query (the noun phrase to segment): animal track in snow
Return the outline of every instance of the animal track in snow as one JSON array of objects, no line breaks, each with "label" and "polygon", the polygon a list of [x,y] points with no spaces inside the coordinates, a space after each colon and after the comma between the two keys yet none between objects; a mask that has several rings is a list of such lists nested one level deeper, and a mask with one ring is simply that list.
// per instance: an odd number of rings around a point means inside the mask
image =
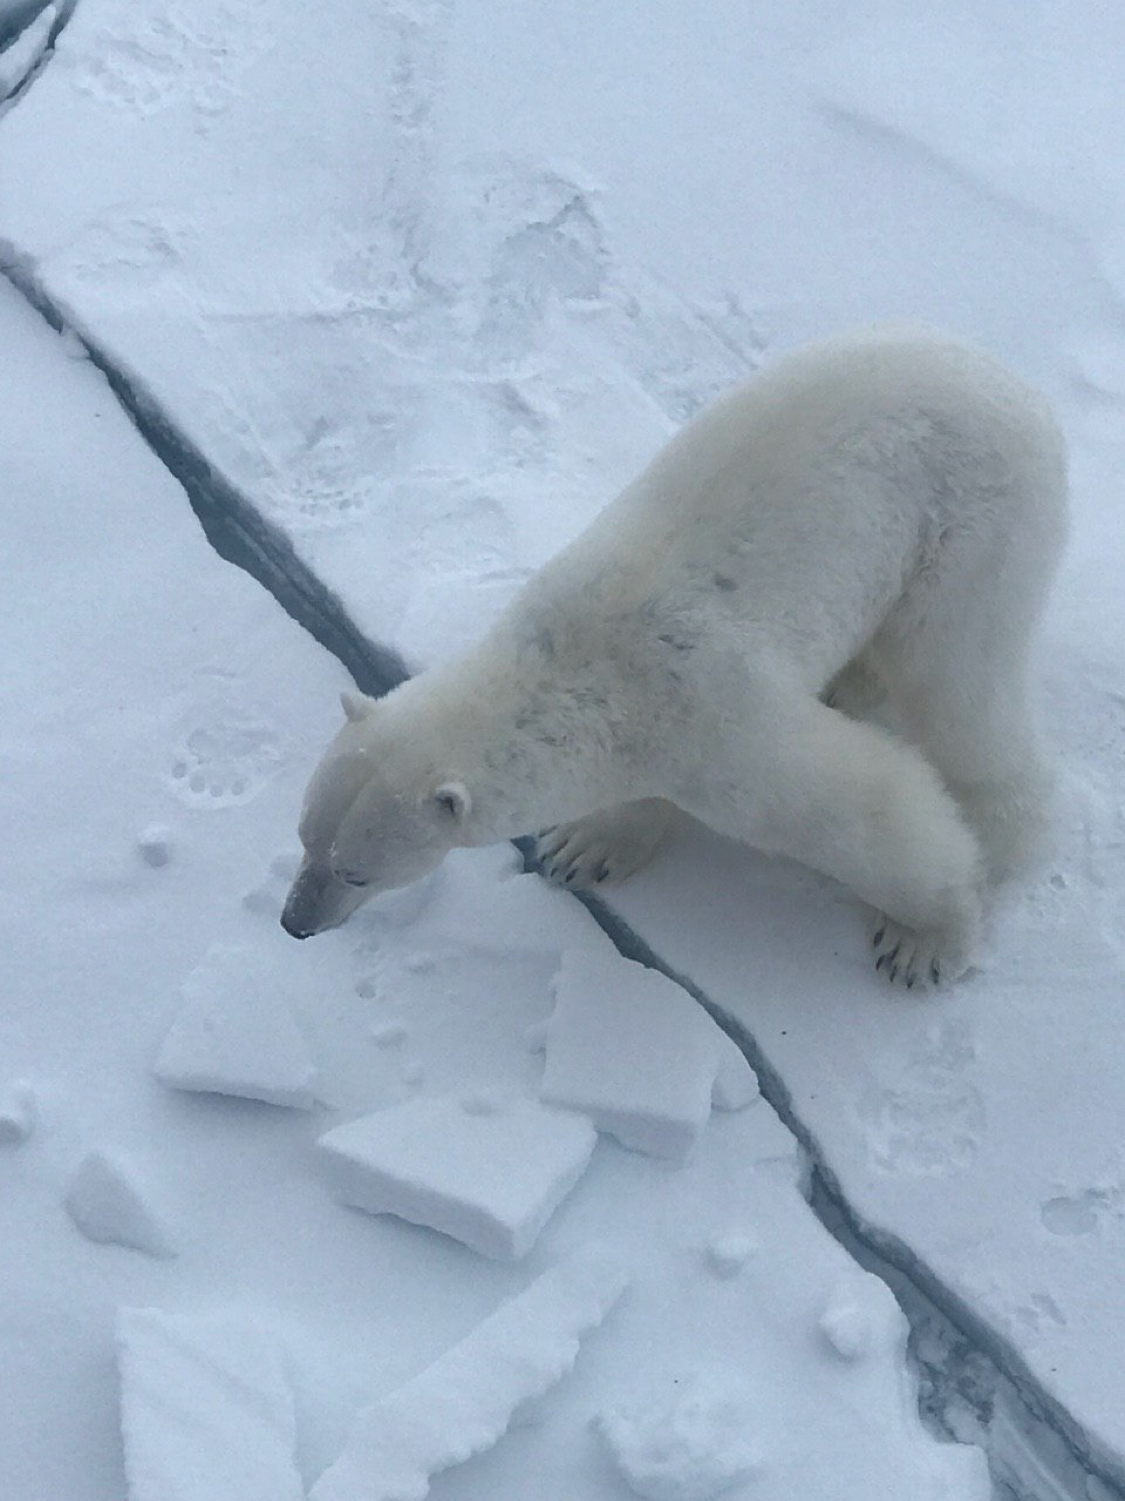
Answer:
[{"label": "animal track in snow", "polygon": [[939,1176],[964,1168],[974,1159],[986,1125],[986,1109],[979,1089],[964,1075],[976,1056],[968,1029],[949,1022],[932,1027],[928,1038],[894,1083],[872,1085],[859,1102],[858,1112],[865,1134],[871,1165],[883,1173]]},{"label": "animal track in snow", "polygon": [[187,806],[199,809],[227,807],[246,803],[255,797],[267,783],[280,763],[281,754],[274,732],[262,723],[245,717],[235,708],[220,708],[209,718],[187,730],[172,756],[167,773],[167,779],[172,791]]},{"label": "animal track in snow", "polygon": [[120,0],[98,32],[95,43],[76,54],[60,53],[60,65],[70,67],[76,88],[110,104],[143,115],[150,115],[183,101],[204,114],[219,112],[233,99],[238,76],[272,45],[263,0],[243,0],[239,3],[183,4],[170,0],[142,7]]},{"label": "animal track in snow", "polygon": [[1076,1192],[1054,1196],[1043,1203],[1040,1212],[1043,1225],[1053,1236],[1078,1237],[1100,1233],[1108,1221],[1121,1222],[1125,1217],[1125,1186],[1107,1176],[1103,1181],[1091,1185]]}]

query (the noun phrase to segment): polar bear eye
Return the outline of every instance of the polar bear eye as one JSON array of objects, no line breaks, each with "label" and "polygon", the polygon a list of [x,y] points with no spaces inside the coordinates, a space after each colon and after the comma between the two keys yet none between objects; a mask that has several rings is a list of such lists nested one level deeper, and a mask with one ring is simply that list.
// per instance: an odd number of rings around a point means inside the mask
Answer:
[{"label": "polar bear eye", "polygon": [[370,884],[367,879],[347,872],[337,872],[337,878],[343,883],[350,887],[359,889],[365,887]]}]

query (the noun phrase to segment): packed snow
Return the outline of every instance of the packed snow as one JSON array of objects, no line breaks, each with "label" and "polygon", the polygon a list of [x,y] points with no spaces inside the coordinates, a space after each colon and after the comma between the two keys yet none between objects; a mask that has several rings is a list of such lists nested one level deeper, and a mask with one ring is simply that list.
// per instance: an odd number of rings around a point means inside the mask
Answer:
[{"label": "packed snow", "polygon": [[710,1501],[735,1487],[751,1479],[764,1458],[754,1440],[755,1415],[752,1401],[732,1399],[725,1383],[694,1373],[661,1400],[600,1415],[599,1428],[618,1468],[633,1492],[647,1501]]},{"label": "packed snow", "polygon": [[75,1171],[65,1197],[65,1207],[76,1228],[90,1241],[131,1248],[156,1257],[172,1257],[175,1253],[173,1241],[161,1214],[150,1202],[150,1194],[132,1165],[122,1160],[119,1153],[94,1148],[84,1157]]},{"label": "packed snow", "polygon": [[116,1337],[121,1387],[121,1415],[130,1501],[302,1501],[304,1490],[296,1462],[296,1422],[293,1396],[278,1338],[249,1319],[231,1315],[174,1314],[152,1309],[123,1308],[117,1316]]},{"label": "packed snow", "polygon": [[491,1447],[503,1436],[520,1407],[541,1396],[574,1366],[582,1339],[599,1326],[624,1290],[628,1280],[611,1260],[589,1255],[570,1259],[542,1274],[529,1288],[504,1305],[431,1366],[382,1401],[360,1411],[343,1452],[313,1487],[309,1501],[420,1501],[429,1493],[432,1476]]},{"label": "packed snow", "polygon": [[[606,1495],[853,1496],[983,1501],[990,1488],[979,1449],[936,1442],[922,1425],[898,1310],[812,1215],[808,1157],[758,1093],[753,1069],[725,1038],[704,1095],[694,1020],[668,1036],[677,1069],[663,1074],[644,1023],[591,1057],[592,1002],[567,1067],[569,1127],[608,1132],[516,1266],[383,1214],[349,1214],[331,1200],[315,1137],[413,1108],[457,1109],[458,1132],[497,1131],[504,1100],[532,1104],[565,1052],[550,989],[560,966],[588,964],[609,1004],[636,979],[573,900],[545,889],[508,850],[458,856],[434,877],[299,949],[277,930],[304,780],[335,721],[345,674],[254,582],[214,556],[168,470],[147,450],[85,354],[88,340],[214,471],[235,481],[372,638],[419,664],[451,654],[705,401],[804,337],[887,315],[926,319],[974,337],[1048,390],[1071,442],[1076,531],[1045,641],[1047,710],[1065,756],[1058,850],[998,919],[980,970],[955,991],[904,1005],[874,983],[853,909],[820,880],[693,831],[614,897],[611,912],[751,1039],[763,1086],[798,1127],[867,1240],[962,1322],[954,1357],[925,1338],[927,1413],[991,1444],[1028,1501],[1125,1495],[1121,1139],[1125,1109],[1117,1058],[1125,974],[1121,492],[1124,382],[1121,15],[1094,0],[1053,13],[999,0],[908,18],[899,5],[653,7],[642,29],[621,5],[333,0],[331,12],[282,0],[83,0],[48,53],[48,12],[0,3],[29,27],[0,57],[0,262],[47,296],[71,330],[58,336],[12,291],[0,296],[0,551],[7,560],[0,796],[9,856],[0,875],[6,1018],[0,1048],[0,1296],[7,1396],[0,1413],[0,1466],[12,1495],[39,1501],[147,1501],[128,1417],[156,1467],[185,1442],[185,1408],[126,1395],[126,1452],[119,1443],[111,1357],[118,1308],[154,1310],[135,1346],[208,1421],[199,1475],[247,1417],[216,1353],[166,1365],[164,1324],[219,1304],[285,1327],[300,1487],[330,1471],[363,1420],[434,1370],[544,1270],[607,1239],[632,1288],[526,1429],[457,1408],[421,1456],[480,1451],[433,1483],[449,1501],[605,1501]],[[1027,1385],[1037,1418],[992,1423],[991,1364]],[[675,1150],[662,1161],[607,1140],[615,1110],[630,1129]],[[495,1244],[511,1247],[528,1224],[502,1196]],[[482,1185],[441,1182],[463,1228]],[[426,1128],[424,1170],[437,1171],[457,1137]],[[368,1189],[393,1175],[378,1158],[353,1170]],[[403,1201],[417,1210],[429,1180],[412,1166]],[[178,1255],[134,1255],[89,1244],[94,1238]],[[256,1380],[285,1406],[264,1355]],[[633,1047],[629,1088],[609,1077]]]},{"label": "packed snow", "polygon": [[553,986],[555,1006],[547,1028],[542,1098],[580,1111],[624,1145],[659,1156],[683,1158],[709,1119],[720,1062],[726,1058],[723,1033],[695,1001],[665,976],[635,963],[623,963],[611,949],[607,955],[567,952]]},{"label": "packed snow", "polygon": [[597,1137],[588,1122],[524,1099],[496,1100],[471,1095],[467,1099],[441,1098],[416,1100],[335,1128],[320,1139],[335,1190],[342,1201],[375,1214],[389,1213],[440,1231],[487,1256],[519,1260],[531,1249],[548,1219],[586,1170]]},{"label": "packed snow", "polygon": [[251,949],[220,945],[208,953],[182,985],[183,1005],[165,1038],[154,1066],[157,1079],[174,1088],[231,1095],[299,1109],[311,1109],[316,1100],[317,1068],[284,997],[274,992],[261,974]]}]

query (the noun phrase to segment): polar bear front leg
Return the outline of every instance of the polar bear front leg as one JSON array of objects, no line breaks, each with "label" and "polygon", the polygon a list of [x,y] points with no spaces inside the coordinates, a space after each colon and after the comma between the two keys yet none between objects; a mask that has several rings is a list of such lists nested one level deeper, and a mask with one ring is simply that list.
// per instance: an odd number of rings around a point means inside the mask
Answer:
[{"label": "polar bear front leg", "polygon": [[543,831],[537,842],[537,858],[545,874],[559,884],[575,888],[620,882],[632,874],[650,859],[671,829],[678,815],[674,805],[662,799],[648,798],[620,804]]},{"label": "polar bear front leg", "polygon": [[724,749],[711,739],[708,780],[700,797],[684,797],[683,807],[720,831],[794,858],[841,881],[879,914],[874,930],[876,967],[892,981],[911,987],[955,980],[968,967],[981,930],[981,852],[957,805],[921,753],[876,726],[854,721],[806,695],[772,685],[756,686],[750,696],[743,744],[724,736]]}]

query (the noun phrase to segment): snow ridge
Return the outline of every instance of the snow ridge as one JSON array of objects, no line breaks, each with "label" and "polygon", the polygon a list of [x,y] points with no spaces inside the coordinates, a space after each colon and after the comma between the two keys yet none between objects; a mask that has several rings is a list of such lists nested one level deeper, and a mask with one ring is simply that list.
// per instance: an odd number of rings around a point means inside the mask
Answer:
[{"label": "snow ridge", "polygon": [[[1125,1501],[1125,1474],[1070,1414],[1045,1392],[1004,1337],[982,1324],[907,1245],[858,1219],[829,1168],[815,1136],[796,1114],[788,1087],[751,1034],[684,975],[675,971],[606,904],[592,895],[574,893],[621,954],[667,976],[701,1004],[745,1055],[758,1077],[763,1096],[799,1142],[810,1163],[808,1202],[823,1224],[855,1258],[899,1293],[915,1331],[928,1311],[928,1333],[942,1329],[938,1340],[913,1338],[912,1347],[923,1373],[923,1415],[942,1432],[968,1436],[963,1415],[975,1407],[965,1382],[987,1394],[976,1403],[978,1425],[971,1437],[986,1449],[997,1485],[1022,1501],[1082,1501],[1093,1493]],[[339,600],[298,557],[287,537],[259,514],[249,499],[210,464],[137,381],[89,337],[80,335],[87,352],[146,443],[183,487],[211,545],[226,560],[244,569],[349,670],[360,689],[378,697],[410,675],[400,656],[365,639]],[[69,321],[45,293],[30,268],[0,239],[0,272],[57,331]],[[966,1347],[972,1359],[951,1377],[950,1351]],[[535,869],[530,838],[514,841],[528,869]]]}]

